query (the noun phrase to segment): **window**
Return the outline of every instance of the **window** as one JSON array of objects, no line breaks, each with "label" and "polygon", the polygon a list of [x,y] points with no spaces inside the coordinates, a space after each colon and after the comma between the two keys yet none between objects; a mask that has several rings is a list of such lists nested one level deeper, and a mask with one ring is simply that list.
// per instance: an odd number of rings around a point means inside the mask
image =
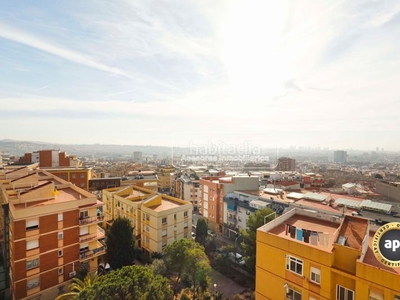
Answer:
[{"label": "window", "polygon": [[162,235],[163,237],[167,235],[167,230],[163,230],[162,233]]},{"label": "window", "polygon": [[71,178],[72,176],[72,179],[76,179],[76,174],[72,174]]},{"label": "window", "polygon": [[63,252],[64,251],[60,250],[58,252],[58,257],[62,257],[63,256]]},{"label": "window", "polygon": [[81,173],[80,176],[81,179],[84,179],[85,178],[85,174]]},{"label": "window", "polygon": [[36,287],[40,285],[40,278],[38,277],[34,279],[32,279],[27,281],[27,288],[28,290]]},{"label": "window", "polygon": [[83,219],[88,218],[88,211],[84,211],[80,212],[80,216],[79,214],[80,219]]},{"label": "window", "polygon": [[174,220],[176,220],[177,216],[176,218],[176,214],[174,214]]},{"label": "window", "polygon": [[31,260],[27,261],[27,268],[26,266],[27,270],[29,270],[35,268],[39,266],[39,258],[38,258]]},{"label": "window", "polygon": [[81,182],[80,185],[81,188],[84,188],[85,187],[85,183],[83,182]]},{"label": "window", "polygon": [[321,282],[321,280],[320,269],[319,269],[312,267],[311,266],[310,273],[310,279],[313,283],[320,284]]},{"label": "window", "polygon": [[59,232],[58,235],[58,239],[63,239],[63,232]]},{"label": "window", "polygon": [[286,258],[286,269],[295,273],[300,274],[298,275],[303,275],[303,261],[294,257],[287,255]]},{"label": "window", "polygon": [[337,285],[336,298],[336,300],[354,300],[354,291],[351,290],[339,285]]},{"label": "window", "polygon": [[162,218],[162,224],[167,224],[167,218]]},{"label": "window", "polygon": [[302,297],[301,293],[296,291],[293,289],[289,287],[287,291],[288,291],[286,295],[286,299],[295,300],[301,300],[302,298]]},{"label": "window", "polygon": [[58,275],[62,275],[63,273],[63,268],[59,268],[61,269],[58,269]]},{"label": "window", "polygon": [[146,226],[146,231],[149,232],[150,231],[150,227],[148,226]]},{"label": "window", "polygon": [[382,300],[384,299],[383,294],[384,293],[374,290],[370,290],[369,295],[369,300]]},{"label": "window", "polygon": [[188,211],[186,211],[185,210],[184,215],[185,218],[188,217]]},{"label": "window", "polygon": [[26,228],[27,232],[29,230],[34,230],[39,228],[39,220],[37,219],[33,219],[35,220],[27,220],[26,223]]},{"label": "window", "polygon": [[63,221],[63,213],[59,213],[58,216],[58,221]]},{"label": "window", "polygon": [[150,221],[150,217],[149,214],[146,214],[146,221]]},{"label": "window", "polygon": [[26,242],[26,250],[29,250],[34,249],[39,247],[39,240],[37,239],[35,240],[31,240]]}]

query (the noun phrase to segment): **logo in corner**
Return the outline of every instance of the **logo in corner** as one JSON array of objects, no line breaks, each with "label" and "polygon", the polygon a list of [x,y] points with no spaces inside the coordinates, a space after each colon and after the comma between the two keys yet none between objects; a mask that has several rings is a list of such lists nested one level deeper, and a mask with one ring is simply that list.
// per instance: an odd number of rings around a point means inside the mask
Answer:
[{"label": "logo in corner", "polygon": [[400,267],[400,222],[392,222],[384,225],[379,228],[376,232],[373,238],[372,246],[374,254],[380,263],[389,267]]}]

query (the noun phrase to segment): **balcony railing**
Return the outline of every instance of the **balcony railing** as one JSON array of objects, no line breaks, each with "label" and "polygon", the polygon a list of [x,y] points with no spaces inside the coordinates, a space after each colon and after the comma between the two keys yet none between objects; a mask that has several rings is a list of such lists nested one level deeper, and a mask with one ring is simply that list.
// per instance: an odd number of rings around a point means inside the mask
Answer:
[{"label": "balcony railing", "polygon": [[81,236],[80,235],[79,241],[80,243],[87,242],[92,240],[104,238],[105,236],[105,232],[102,228],[98,227],[97,230],[97,232],[93,234],[88,234]]},{"label": "balcony railing", "polygon": [[100,222],[104,220],[104,215],[100,215],[98,216],[92,217],[80,218],[79,220],[79,224],[82,225],[86,225],[88,224]]},{"label": "balcony railing", "polygon": [[80,259],[83,260],[87,259],[92,257],[101,255],[105,253],[105,247],[103,246],[96,248],[92,250],[87,251],[82,253],[80,253]]}]

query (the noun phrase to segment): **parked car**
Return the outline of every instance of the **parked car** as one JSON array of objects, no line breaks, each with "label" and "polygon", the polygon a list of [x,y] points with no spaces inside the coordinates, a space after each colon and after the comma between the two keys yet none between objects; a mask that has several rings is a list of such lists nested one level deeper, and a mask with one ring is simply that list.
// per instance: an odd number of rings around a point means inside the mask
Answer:
[{"label": "parked car", "polygon": [[215,232],[211,230],[208,230],[207,232],[209,236],[214,237],[215,237]]},{"label": "parked car", "polygon": [[242,255],[238,253],[233,253],[231,252],[228,254],[231,261],[240,265],[244,265],[245,263],[245,262]]}]

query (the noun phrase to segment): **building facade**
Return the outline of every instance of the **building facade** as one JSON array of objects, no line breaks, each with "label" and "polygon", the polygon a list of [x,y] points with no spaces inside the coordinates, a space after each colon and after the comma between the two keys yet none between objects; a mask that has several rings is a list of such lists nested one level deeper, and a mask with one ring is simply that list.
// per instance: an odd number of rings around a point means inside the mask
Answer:
[{"label": "building facade", "polygon": [[369,220],[347,215],[343,217],[331,216],[299,209],[294,209],[259,228],[257,232],[256,249],[256,299],[260,300],[267,299],[313,299],[317,300],[340,299],[352,300],[363,299],[400,299],[400,269],[393,268],[382,265],[374,256],[372,248],[372,237],[377,228],[369,224]]},{"label": "building facade", "polygon": [[392,182],[386,181],[380,180],[382,181],[376,181],[375,185],[376,189],[376,192],[389,198],[396,201],[400,201],[400,182]]},{"label": "building facade", "polygon": [[158,191],[162,193],[166,193],[170,192],[171,184],[171,173],[175,173],[175,168],[172,166],[159,166],[156,170],[158,178]]},{"label": "building facade", "polygon": [[177,198],[162,194],[137,186],[128,186],[126,187],[114,188],[103,190],[103,201],[105,205],[104,212],[106,226],[110,226],[115,218],[120,217],[128,218],[131,222],[134,228],[134,233],[138,247],[150,253],[155,252],[162,252],[167,245],[178,239],[191,237],[192,211],[192,207],[191,203]]},{"label": "building facade", "polygon": [[40,150],[33,152],[29,153],[25,153],[23,157],[20,157],[18,163],[23,163],[28,164],[35,163],[39,163],[39,167],[44,168],[68,167],[79,167],[82,163],[74,156],[67,155],[66,153],[59,150]]},{"label": "building facade", "polygon": [[58,177],[69,182],[70,182],[76,186],[86,190],[89,190],[89,182],[92,178],[92,168],[83,168],[79,167],[73,168],[66,167],[62,168],[41,168]]},{"label": "building facade", "polygon": [[278,160],[276,168],[277,171],[294,171],[295,169],[295,159],[290,158],[286,157],[280,157]]},{"label": "building facade", "polygon": [[224,231],[224,217],[225,213],[224,208],[224,198],[227,194],[236,190],[259,190],[259,176],[247,176],[217,177],[204,177],[200,179],[201,193],[201,204],[200,211],[205,219],[207,220],[209,228],[221,233]]},{"label": "building facade", "polygon": [[341,150],[336,150],[335,152],[334,150],[334,155],[333,159],[335,163],[343,163],[347,162],[347,151]]},{"label": "building facade", "polygon": [[104,204],[97,200],[96,196],[46,171],[38,169],[34,170],[24,167],[17,169],[5,170],[0,174],[0,184],[2,196],[4,216],[4,232],[6,233],[4,241],[4,252],[9,262],[9,283],[12,299],[54,299],[57,295],[66,291],[71,280],[79,271],[84,269],[90,273],[94,273],[97,269],[97,258],[105,253],[104,232],[98,225],[102,221],[102,217],[98,212]]}]

